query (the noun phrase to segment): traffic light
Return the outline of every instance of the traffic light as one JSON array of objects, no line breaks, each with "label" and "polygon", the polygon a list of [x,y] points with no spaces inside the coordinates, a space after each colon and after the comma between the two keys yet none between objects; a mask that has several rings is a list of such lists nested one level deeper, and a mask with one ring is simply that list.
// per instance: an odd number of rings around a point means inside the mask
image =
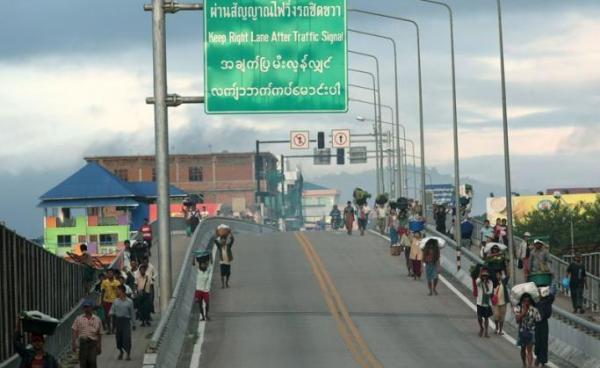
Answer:
[{"label": "traffic light", "polygon": [[343,148],[338,148],[337,151],[337,164],[340,165],[344,165],[345,161],[345,149]]},{"label": "traffic light", "polygon": [[325,147],[325,133],[323,132],[318,132],[317,139],[317,148],[320,149],[324,149]]}]

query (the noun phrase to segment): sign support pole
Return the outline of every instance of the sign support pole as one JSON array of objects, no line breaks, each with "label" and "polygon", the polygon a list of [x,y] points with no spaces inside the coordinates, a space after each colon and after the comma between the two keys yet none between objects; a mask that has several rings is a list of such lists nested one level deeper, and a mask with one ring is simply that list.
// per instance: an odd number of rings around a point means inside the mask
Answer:
[{"label": "sign support pole", "polygon": [[166,59],[166,40],[165,23],[164,0],[153,0],[152,16],[154,97],[155,135],[155,160],[158,191],[158,240],[160,303],[160,310],[164,312],[167,308],[171,297],[171,253],[170,242],[171,238],[170,227],[169,170],[168,131],[167,84]]}]

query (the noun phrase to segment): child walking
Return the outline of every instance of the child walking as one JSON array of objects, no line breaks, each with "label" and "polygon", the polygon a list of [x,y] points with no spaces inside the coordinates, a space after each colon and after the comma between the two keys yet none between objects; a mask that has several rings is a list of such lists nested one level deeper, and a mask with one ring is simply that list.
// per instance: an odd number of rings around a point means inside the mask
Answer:
[{"label": "child walking", "polygon": [[199,270],[197,275],[195,297],[196,302],[199,304],[201,319],[201,321],[206,321],[210,320],[208,315],[209,309],[210,296],[209,294],[210,280],[207,261],[203,261],[199,263]]},{"label": "child walking", "polygon": [[493,314],[491,306],[491,297],[493,290],[493,284],[489,277],[489,272],[487,268],[483,267],[480,272],[480,277],[476,280],[477,292],[477,316],[480,329],[479,336],[482,337],[489,337],[488,333],[489,319]]}]

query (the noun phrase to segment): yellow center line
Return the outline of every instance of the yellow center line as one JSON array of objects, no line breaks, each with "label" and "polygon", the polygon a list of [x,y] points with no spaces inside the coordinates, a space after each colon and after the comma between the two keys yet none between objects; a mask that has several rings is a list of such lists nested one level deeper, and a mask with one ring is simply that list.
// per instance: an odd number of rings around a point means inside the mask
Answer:
[{"label": "yellow center line", "polygon": [[359,353],[357,348],[354,343],[346,325],[340,317],[340,313],[337,308],[324,280],[324,278],[311,253],[303,238],[297,233],[295,235],[305,254],[316,278],[330,313],[336,321],[336,326],[345,344],[360,367],[369,368],[363,357]]},{"label": "yellow center line", "polygon": [[305,252],[308,251],[307,256],[316,264],[316,268],[319,272],[325,283],[328,287],[327,293],[331,293],[337,309],[341,314],[343,320],[351,332],[355,342],[360,348],[362,354],[367,360],[370,366],[374,368],[382,368],[383,364],[376,358],[369,348],[358,328],[350,316],[349,312],[328,271],[327,271],[321,258],[312,244],[306,235],[302,233],[297,233],[297,237],[301,242],[305,250]]}]

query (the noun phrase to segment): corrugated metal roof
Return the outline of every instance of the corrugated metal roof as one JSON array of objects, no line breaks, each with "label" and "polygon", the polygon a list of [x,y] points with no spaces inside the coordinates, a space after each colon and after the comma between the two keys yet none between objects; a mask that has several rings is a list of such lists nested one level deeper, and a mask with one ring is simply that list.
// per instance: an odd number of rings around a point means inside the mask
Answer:
[{"label": "corrugated metal roof", "polygon": [[[42,203],[49,201],[55,201],[95,199],[111,199],[134,198],[138,197],[147,198],[157,198],[157,187],[156,182],[127,182],[121,179],[96,162],[89,162],[82,168],[50,190],[41,196]],[[186,193],[177,187],[170,185],[170,195],[174,197],[181,197],[186,196]]]},{"label": "corrugated metal roof", "polygon": [[127,184],[127,183],[116,176],[100,165],[94,162],[89,163],[40,197],[42,201],[47,200],[70,199],[124,197],[135,197],[135,194]]},{"label": "corrugated metal roof", "polygon": [[119,207],[135,207],[139,206],[139,203],[133,199],[129,198],[100,198],[98,199],[75,199],[53,200],[45,200],[39,203],[37,207],[46,208],[81,208],[104,207],[110,207],[114,206]]}]

